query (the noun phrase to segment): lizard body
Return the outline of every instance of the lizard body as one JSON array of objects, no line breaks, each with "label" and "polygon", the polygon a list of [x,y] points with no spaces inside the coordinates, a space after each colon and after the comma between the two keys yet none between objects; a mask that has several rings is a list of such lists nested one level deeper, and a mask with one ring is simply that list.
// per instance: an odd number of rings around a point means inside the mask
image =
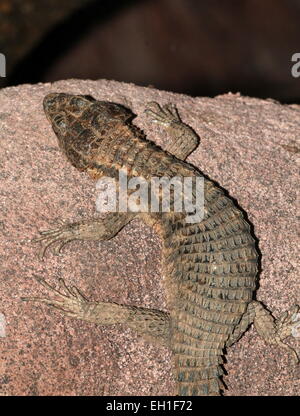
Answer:
[{"label": "lizard body", "polygon": [[[185,212],[149,212],[145,213],[127,212],[109,213],[106,218],[76,223],[45,232],[35,240],[43,242],[42,255],[51,244],[56,244],[55,251],[59,251],[63,245],[75,239],[109,239],[134,218],[140,218],[155,228],[163,239],[163,257],[168,313],[152,309],[101,302],[90,302],[75,288],[69,289],[61,279],[61,285],[66,294],[54,289],[41,279],[43,285],[57,294],[59,300],[50,300],[46,298],[26,298],[43,302],[63,310],[67,315],[101,324],[124,323],[151,340],[161,342],[169,346],[173,353],[178,395],[219,395],[222,390],[221,378],[224,349],[237,341],[252,322],[266,341],[290,348],[281,341],[290,334],[299,321],[298,306],[294,306],[277,320],[258,302],[252,299],[256,285],[257,265],[258,257],[250,227],[242,212],[224,192],[209,179],[204,178],[204,219],[195,223],[187,223]],[[166,125],[172,133],[172,138],[165,151],[146,139],[140,130],[130,123],[134,115],[129,109],[117,104],[94,100],[88,97],[57,93],[44,97],[44,109],[56,135],[61,149],[74,167],[87,173],[95,180],[107,175],[117,180],[120,171],[126,169],[129,178],[140,177],[149,182],[152,177],[203,177],[202,173],[183,160],[198,146],[198,138],[194,131],[181,121],[176,109],[170,105],[162,108],[154,103],[150,104],[147,111],[155,121]]]}]

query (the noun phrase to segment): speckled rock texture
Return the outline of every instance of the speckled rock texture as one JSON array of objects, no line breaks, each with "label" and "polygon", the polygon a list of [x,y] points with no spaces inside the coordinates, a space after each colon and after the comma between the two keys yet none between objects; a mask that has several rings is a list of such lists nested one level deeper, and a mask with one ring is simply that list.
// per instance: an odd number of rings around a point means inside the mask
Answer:
[{"label": "speckled rock texture", "polygon": [[[45,294],[46,290],[35,281],[34,276],[41,276],[54,286],[62,276],[69,285],[75,284],[91,299],[166,309],[164,286],[160,266],[160,241],[152,230],[136,220],[122,230],[116,238],[106,242],[74,242],[64,248],[60,257],[48,252],[43,262],[38,259],[39,244],[29,242],[42,230],[56,227],[60,220],[73,221],[97,215],[95,208],[96,192],[95,183],[68,164],[58,149],[56,138],[43,112],[42,99],[49,91],[91,95],[95,98],[129,104],[138,116],[134,121],[150,138],[162,146],[169,140],[163,129],[149,120],[143,112],[146,102],[155,100],[162,104],[171,101],[177,105],[183,120],[192,126],[201,136],[201,144],[188,160],[230,192],[247,213],[254,227],[262,256],[257,297],[277,316],[293,304],[300,302],[296,211],[298,188],[299,151],[300,107],[295,105],[282,105],[276,102],[229,94],[211,98],[197,98],[105,80],[95,81],[67,80],[51,84],[23,85],[0,90],[0,183],[1,187],[0,234],[0,395],[166,395],[175,394],[169,350],[148,344],[131,330],[119,326],[102,327],[68,318],[43,304],[21,302],[20,297]],[[267,345],[251,327],[240,341],[228,350],[225,382],[228,388],[224,395],[300,395],[299,369],[293,366],[285,350]],[[294,338],[289,343],[299,348]]]}]

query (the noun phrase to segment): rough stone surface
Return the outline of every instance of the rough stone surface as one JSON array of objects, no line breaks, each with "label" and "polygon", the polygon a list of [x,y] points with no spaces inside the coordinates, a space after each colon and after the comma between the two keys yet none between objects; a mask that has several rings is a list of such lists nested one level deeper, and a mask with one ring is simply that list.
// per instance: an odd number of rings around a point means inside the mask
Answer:
[{"label": "rough stone surface", "polygon": [[[42,111],[42,101],[45,94],[56,91],[91,95],[95,98],[130,104],[138,116],[135,121],[154,141],[163,146],[169,139],[159,126],[151,124],[143,113],[145,102],[155,100],[161,103],[172,101],[177,105],[183,119],[201,135],[201,145],[188,160],[230,192],[245,210],[254,226],[262,256],[262,267],[257,295],[277,316],[295,302],[300,302],[298,265],[297,261],[296,208],[299,164],[297,138],[300,126],[300,107],[295,105],[285,106],[275,102],[229,94],[213,98],[196,98],[104,80],[98,81],[67,80],[52,84],[24,85],[0,90],[0,193],[0,306],[1,320],[0,353],[0,395],[153,395],[174,394],[174,388],[168,349],[146,343],[129,329],[117,327],[102,327],[68,318],[44,305],[22,302],[19,297],[46,293],[45,289],[36,283],[34,276],[41,276],[54,285],[61,276],[69,284],[76,284],[90,299],[112,301],[162,309],[166,308],[163,282],[160,273],[160,241],[153,231],[136,220],[124,229],[115,239],[105,242],[74,242],[64,248],[61,258],[49,252],[42,263],[37,256],[39,245],[29,242],[40,230],[55,227],[60,219],[72,221],[95,215],[95,184],[68,164],[58,149],[55,136]],[[227,356],[226,395],[298,395],[300,391],[299,373],[284,350],[266,345],[252,327],[238,343],[229,349]],[[298,346],[293,338],[289,343]]]}]

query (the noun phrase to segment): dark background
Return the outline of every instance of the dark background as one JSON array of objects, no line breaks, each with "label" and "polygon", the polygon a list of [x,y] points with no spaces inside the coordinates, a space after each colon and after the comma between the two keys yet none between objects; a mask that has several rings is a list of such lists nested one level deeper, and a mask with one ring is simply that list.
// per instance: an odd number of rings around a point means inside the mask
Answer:
[{"label": "dark background", "polygon": [[284,103],[300,103],[300,78],[294,78],[291,73],[292,55],[300,50],[300,0],[101,0],[0,0],[0,52],[5,54],[7,61],[7,78],[0,78],[0,86],[51,81],[70,78],[95,79],[106,78],[188,94],[212,96],[230,91],[265,98],[272,98]]}]

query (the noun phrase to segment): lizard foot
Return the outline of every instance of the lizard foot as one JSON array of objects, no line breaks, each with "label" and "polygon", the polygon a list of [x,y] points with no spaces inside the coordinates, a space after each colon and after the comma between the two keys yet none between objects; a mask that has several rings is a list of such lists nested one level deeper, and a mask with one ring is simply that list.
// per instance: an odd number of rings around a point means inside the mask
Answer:
[{"label": "lizard foot", "polygon": [[44,303],[57,309],[61,310],[67,316],[79,319],[84,319],[87,307],[90,303],[80,292],[74,285],[70,288],[66,285],[63,279],[59,279],[59,291],[50,285],[42,278],[35,277],[38,282],[48,290],[52,292],[57,296],[57,300],[53,299],[49,299],[44,297],[22,297],[21,299],[24,301],[32,301],[37,302]]},{"label": "lizard foot", "polygon": [[282,314],[275,322],[276,329],[276,333],[275,342],[279,345],[286,349],[290,350],[293,354],[294,358],[296,364],[300,363],[300,358],[299,353],[297,353],[295,349],[288,345],[282,341],[289,336],[292,336],[296,338],[300,338],[300,307],[297,305],[293,305],[290,309]]},{"label": "lizard foot", "polygon": [[39,258],[43,260],[47,248],[54,244],[53,253],[59,255],[63,246],[72,241],[80,238],[79,234],[80,228],[80,223],[75,223],[73,224],[66,224],[61,227],[52,229],[45,231],[40,231],[40,236],[31,240],[31,242],[42,242],[42,247],[39,253]]},{"label": "lizard foot", "polygon": [[[56,296],[53,299],[45,297],[22,297],[22,301],[32,301],[46,304],[63,312],[66,316],[102,325],[108,325],[120,323],[126,323],[135,325],[134,317],[139,322],[141,327],[145,328],[144,321],[149,321],[145,315],[145,308],[140,308],[141,312],[139,314],[139,308],[124,305],[120,305],[112,302],[90,302],[74,285],[70,288],[66,285],[63,279],[59,279],[59,289],[56,289],[50,285],[42,278],[35,277],[38,282],[48,290],[52,292]],[[149,311],[149,316],[150,318],[153,314],[152,310]],[[166,314],[160,313],[164,316]]]},{"label": "lizard foot", "polygon": [[155,102],[151,102],[147,104],[145,112],[149,115],[153,122],[157,123],[167,128],[171,140],[164,146],[164,150],[170,153],[179,159],[184,160],[196,149],[200,141],[199,137],[191,127],[184,123],[182,121],[175,105],[170,103],[162,106]]},{"label": "lizard foot", "polygon": [[[42,247],[39,254],[40,259],[43,259],[47,248],[53,245],[53,254],[59,255],[63,246],[74,240],[103,240],[111,237],[103,219],[94,219],[89,221],[85,221],[66,224],[58,228],[40,232],[40,236],[30,241],[35,242],[42,242]],[[112,225],[116,224],[112,221]],[[112,230],[112,234],[116,231]]]},{"label": "lizard foot", "polygon": [[152,119],[152,121],[168,127],[175,122],[180,123],[182,122],[178,113],[176,106],[173,104],[169,103],[165,105],[161,106],[157,103],[155,102],[149,102],[146,107],[145,111]]}]

